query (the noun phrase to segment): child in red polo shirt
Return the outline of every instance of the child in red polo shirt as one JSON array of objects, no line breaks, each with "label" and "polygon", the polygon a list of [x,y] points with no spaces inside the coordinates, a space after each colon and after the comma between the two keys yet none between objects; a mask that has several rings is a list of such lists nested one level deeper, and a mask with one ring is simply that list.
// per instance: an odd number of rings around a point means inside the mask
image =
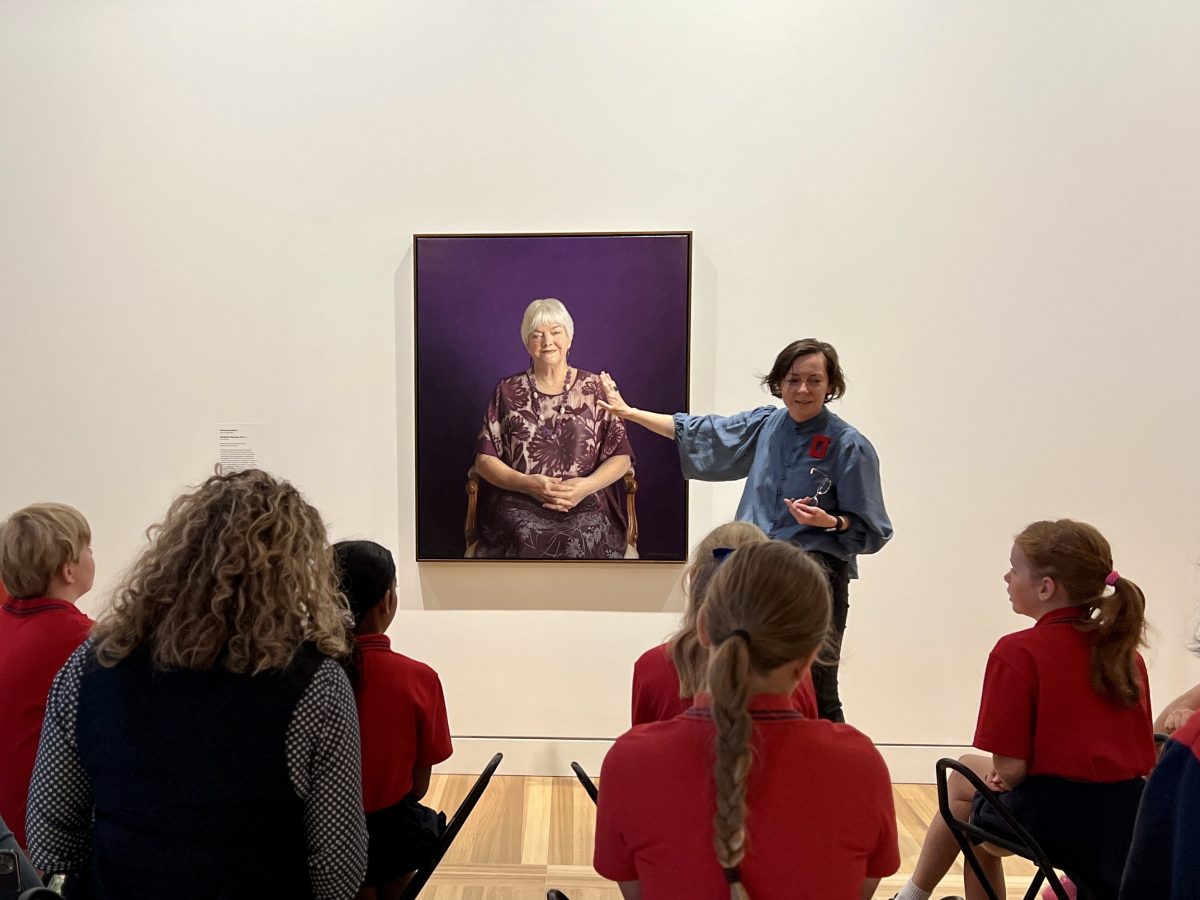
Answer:
[{"label": "child in red polo shirt", "polygon": [[[1138,586],[1114,571],[1109,543],[1091,525],[1067,520],[1033,522],[1015,538],[1006,580],[1013,611],[1036,620],[1034,627],[1003,637],[991,652],[985,674],[974,745],[993,755],[963,757],[1036,839],[1051,861],[1074,881],[1080,899],[1116,898],[1145,778],[1155,761],[1147,672],[1137,648],[1143,643],[1145,598]],[[940,817],[933,818],[912,879],[896,897],[900,900],[927,900],[958,854],[958,845]],[[961,776],[950,776],[950,799],[956,813],[995,833],[1005,834],[1004,825]],[[1003,893],[1002,860],[981,851],[978,855],[990,884]],[[967,898],[986,896],[982,887],[967,869]]]},{"label": "child in red polo shirt", "polygon": [[388,550],[373,541],[343,541],[334,546],[343,593],[347,596],[355,619],[356,651],[351,679],[355,687],[362,745],[362,781],[369,839],[367,878],[358,900],[390,900],[399,896],[413,874],[428,858],[429,852],[445,827],[445,816],[418,803],[429,788],[432,766],[447,759],[453,753],[440,678],[431,667],[392,651],[385,631],[394,618],[397,607],[394,559]]},{"label": "child in red polo shirt", "polygon": [[607,755],[601,771],[594,864],[598,874],[618,882],[624,896],[653,900],[746,900],[860,900],[900,866],[890,775],[872,741],[851,726],[805,717],[792,706],[792,694],[826,639],[831,613],[830,587],[822,566],[789,542],[748,542],[726,556],[708,586],[697,620],[697,639],[708,648],[705,678],[712,694],[699,694],[693,707],[673,719],[636,726],[619,738]]},{"label": "child in red polo shirt", "polygon": [[[697,546],[683,575],[686,604],[679,630],[666,644],[658,645],[643,653],[634,664],[632,698],[632,726],[672,718],[690,708],[694,696],[703,689],[707,651],[698,641],[695,627],[696,617],[702,603],[704,591],[716,570],[719,560],[713,552],[734,549],[746,543],[770,540],[759,527],[749,522],[735,521],[720,525],[709,533]],[[792,698],[795,708],[810,718],[818,718],[817,704],[811,673],[806,671]]]},{"label": "child in red polo shirt", "polygon": [[45,711],[46,698],[55,675],[75,649],[82,643],[93,623],[75,604],[92,586],[95,572],[90,528],[85,518],[74,508],[59,503],[40,503],[14,512],[0,527],[0,579],[9,594],[0,610],[0,761],[0,817],[9,824],[20,846],[26,847],[25,821],[27,796]]}]

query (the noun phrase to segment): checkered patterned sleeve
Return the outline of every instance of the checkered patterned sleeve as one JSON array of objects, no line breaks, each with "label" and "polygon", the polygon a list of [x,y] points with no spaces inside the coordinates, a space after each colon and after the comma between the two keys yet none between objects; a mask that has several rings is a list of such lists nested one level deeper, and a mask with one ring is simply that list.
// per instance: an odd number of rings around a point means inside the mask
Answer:
[{"label": "checkered patterned sleeve", "polygon": [[88,858],[93,808],[92,785],[79,757],[75,727],[78,709],[80,685],[86,657],[91,645],[90,640],[75,650],[54,679],[47,701],[47,707],[29,793],[27,820],[27,833],[31,862],[45,872],[68,873],[80,871]]},{"label": "checkered patterned sleeve", "polygon": [[334,900],[354,896],[365,875],[367,858],[367,836],[361,785],[361,754],[358,721],[353,692],[345,673],[335,661],[325,659],[317,671],[296,708],[288,730],[288,758],[291,781],[303,803],[310,878],[314,900]]}]

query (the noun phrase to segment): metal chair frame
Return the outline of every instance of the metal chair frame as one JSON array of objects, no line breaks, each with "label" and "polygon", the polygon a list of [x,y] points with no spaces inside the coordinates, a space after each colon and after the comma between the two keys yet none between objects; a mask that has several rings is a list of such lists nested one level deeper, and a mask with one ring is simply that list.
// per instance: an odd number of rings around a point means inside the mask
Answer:
[{"label": "metal chair frame", "polygon": [[446,830],[438,841],[428,862],[417,871],[401,895],[401,900],[413,900],[422,890],[444,857],[481,797],[503,758],[503,753],[496,753],[488,763],[448,822]]},{"label": "metal chair frame", "polygon": [[598,789],[594,782],[578,762],[572,761],[570,765],[574,773],[589,796],[594,803],[598,802]]},{"label": "metal chair frame", "polygon": [[[937,793],[940,814],[958,843],[965,859],[978,879],[990,900],[999,900],[984,874],[970,839],[973,838],[999,847],[1033,862],[1037,868],[1033,881],[1025,894],[1025,900],[1035,900],[1044,880],[1050,885],[1058,900],[1070,900],[1050,861],[1040,846],[1013,814],[969,767],[955,760],[944,758],[936,762]],[[1000,817],[1018,840],[1013,841],[955,817],[950,809],[947,782],[947,770],[953,770],[966,778],[984,800]]]}]

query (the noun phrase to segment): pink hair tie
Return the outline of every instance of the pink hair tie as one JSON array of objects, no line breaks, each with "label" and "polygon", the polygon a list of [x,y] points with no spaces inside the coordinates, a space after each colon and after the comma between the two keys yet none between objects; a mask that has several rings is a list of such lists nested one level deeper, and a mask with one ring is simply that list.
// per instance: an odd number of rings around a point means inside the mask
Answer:
[{"label": "pink hair tie", "polygon": [[1120,578],[1119,573],[1114,569],[1106,576],[1105,581],[1106,586],[1113,587],[1117,583]]}]

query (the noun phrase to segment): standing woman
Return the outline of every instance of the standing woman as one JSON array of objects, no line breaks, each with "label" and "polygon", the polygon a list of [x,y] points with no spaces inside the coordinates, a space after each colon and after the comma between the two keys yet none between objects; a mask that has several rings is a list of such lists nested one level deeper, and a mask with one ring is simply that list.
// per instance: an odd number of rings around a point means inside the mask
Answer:
[{"label": "standing woman", "polygon": [[812,553],[826,569],[833,597],[830,651],[835,660],[812,668],[821,716],[840,723],[844,716],[838,690],[838,661],[848,613],[848,584],[858,575],[857,555],[877,552],[892,536],[892,527],[884,505],[877,452],[864,435],[825,406],[845,393],[845,380],[834,346],[808,337],[789,344],[779,354],[761,383],[786,404],[782,409],[770,404],[727,417],[656,413],[633,408],[624,401],[611,377],[601,372],[606,398],[601,407],[678,443],[684,477],[708,481],[747,480],[735,518],[756,524],[772,539],[789,541]]},{"label": "standing woman", "polygon": [[321,516],[291,485],[258,470],[211,477],[195,490],[176,498],[88,639],[67,661],[51,687],[29,798],[28,830],[31,859],[42,871],[68,874],[69,896],[91,900],[212,900],[248,900],[262,896],[351,900],[365,872],[367,840],[362,803],[358,726],[353,692],[339,661],[350,653],[349,618],[335,580],[332,555]]}]

